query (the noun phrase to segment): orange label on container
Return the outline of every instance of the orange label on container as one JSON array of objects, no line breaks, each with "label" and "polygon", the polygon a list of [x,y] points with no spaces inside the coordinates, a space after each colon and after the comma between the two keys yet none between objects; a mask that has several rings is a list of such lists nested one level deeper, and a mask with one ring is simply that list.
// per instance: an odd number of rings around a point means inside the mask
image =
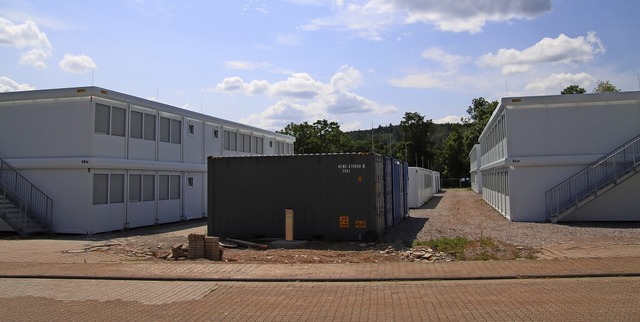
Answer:
[{"label": "orange label on container", "polygon": [[365,229],[367,225],[365,224],[368,222],[364,221],[355,221],[355,228],[364,229]]},{"label": "orange label on container", "polygon": [[339,227],[342,228],[349,228],[349,217],[347,216],[340,216],[339,219]]}]

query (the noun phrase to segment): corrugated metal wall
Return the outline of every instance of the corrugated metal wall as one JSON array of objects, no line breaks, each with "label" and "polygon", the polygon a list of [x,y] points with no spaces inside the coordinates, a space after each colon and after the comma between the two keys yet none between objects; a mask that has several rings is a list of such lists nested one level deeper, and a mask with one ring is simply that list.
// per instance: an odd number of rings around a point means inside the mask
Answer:
[{"label": "corrugated metal wall", "polygon": [[208,158],[208,231],[210,235],[240,238],[285,238],[285,209],[294,209],[294,239],[354,240],[374,240],[385,232],[384,189],[383,157],[372,154],[337,154],[333,155],[309,155]]}]

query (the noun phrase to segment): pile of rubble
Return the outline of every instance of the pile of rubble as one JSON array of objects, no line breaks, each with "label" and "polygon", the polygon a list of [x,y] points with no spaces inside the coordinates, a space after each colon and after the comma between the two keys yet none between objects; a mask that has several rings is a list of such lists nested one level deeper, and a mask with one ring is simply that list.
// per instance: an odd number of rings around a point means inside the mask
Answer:
[{"label": "pile of rubble", "polygon": [[412,248],[408,250],[395,251],[391,245],[385,250],[384,250],[379,253],[389,254],[393,254],[397,253],[402,259],[406,261],[417,262],[443,262],[441,261],[449,262],[455,259],[449,254],[444,252],[437,252],[430,248]]},{"label": "pile of rubble", "polygon": [[219,239],[216,237],[211,237],[199,234],[190,234],[188,237],[189,245],[178,244],[171,247],[171,253],[164,259],[171,260],[201,259],[215,260],[216,261],[222,260],[223,250],[220,246]]}]

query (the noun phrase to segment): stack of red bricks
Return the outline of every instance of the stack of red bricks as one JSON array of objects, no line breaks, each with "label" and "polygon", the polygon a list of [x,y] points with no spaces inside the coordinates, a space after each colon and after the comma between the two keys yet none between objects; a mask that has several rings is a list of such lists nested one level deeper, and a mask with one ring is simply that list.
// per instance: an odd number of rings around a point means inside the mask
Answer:
[{"label": "stack of red bricks", "polygon": [[194,259],[205,258],[209,260],[222,260],[222,250],[219,244],[219,239],[216,237],[212,237],[199,234],[191,234],[188,236],[189,244],[189,258]]}]

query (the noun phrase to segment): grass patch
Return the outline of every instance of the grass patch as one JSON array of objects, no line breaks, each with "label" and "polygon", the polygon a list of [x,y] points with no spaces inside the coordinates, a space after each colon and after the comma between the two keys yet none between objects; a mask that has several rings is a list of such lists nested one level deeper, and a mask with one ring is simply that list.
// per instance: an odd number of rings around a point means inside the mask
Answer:
[{"label": "grass patch", "polygon": [[433,239],[426,241],[414,241],[412,247],[428,247],[438,252],[444,252],[454,256],[458,260],[464,260],[464,256],[465,250],[467,246],[470,242],[467,238],[463,237],[459,237],[451,238],[444,237],[437,239]]},{"label": "grass patch", "polygon": [[444,237],[436,239],[432,239],[425,241],[414,241],[411,247],[427,247],[432,249],[437,252],[444,252],[459,260],[473,261],[474,260],[495,260],[534,259],[536,251],[532,249],[523,248],[495,240],[487,236],[482,237],[478,240],[470,240],[464,237],[458,237],[452,238]]}]

